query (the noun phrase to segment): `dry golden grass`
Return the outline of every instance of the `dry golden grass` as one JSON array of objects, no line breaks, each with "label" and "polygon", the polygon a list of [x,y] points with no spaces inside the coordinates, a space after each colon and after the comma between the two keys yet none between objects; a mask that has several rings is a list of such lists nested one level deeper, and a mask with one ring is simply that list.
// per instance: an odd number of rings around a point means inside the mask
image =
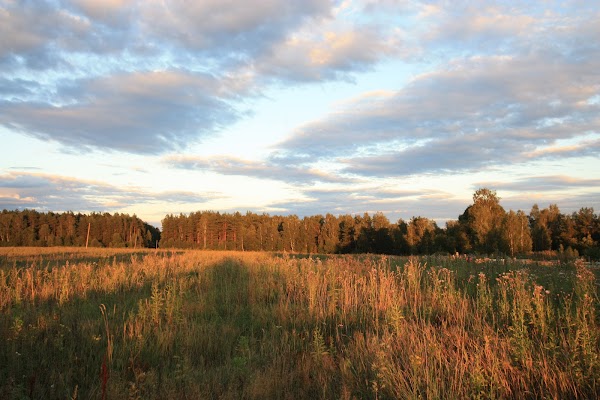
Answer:
[{"label": "dry golden grass", "polygon": [[0,290],[0,333],[6,340],[0,352],[0,398],[291,398],[595,398],[599,396],[600,350],[596,289],[593,275],[578,262],[573,293],[549,293],[525,271],[509,271],[503,274],[471,273],[468,279],[458,279],[451,260],[438,259],[445,267],[413,259],[396,268],[396,259],[369,257],[298,258],[261,253],[210,252],[192,251],[176,252],[81,249],[73,250],[1,249]]}]

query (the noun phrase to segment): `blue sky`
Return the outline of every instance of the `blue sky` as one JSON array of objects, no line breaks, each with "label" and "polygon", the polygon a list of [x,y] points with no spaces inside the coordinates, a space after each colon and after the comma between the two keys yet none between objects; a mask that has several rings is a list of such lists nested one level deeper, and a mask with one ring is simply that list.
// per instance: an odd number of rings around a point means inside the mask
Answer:
[{"label": "blue sky", "polygon": [[289,1],[279,0],[134,1],[116,0],[0,1],[0,209],[36,209],[40,211],[98,211],[134,213],[157,226],[165,214],[206,210],[308,215],[383,212],[392,220],[420,215],[442,222],[456,218],[471,202],[472,193],[481,186],[496,190],[505,208],[529,211],[532,205],[557,204],[564,213],[584,207],[600,208],[600,7],[596,1],[480,2],[385,0],[330,1],[320,0]]}]

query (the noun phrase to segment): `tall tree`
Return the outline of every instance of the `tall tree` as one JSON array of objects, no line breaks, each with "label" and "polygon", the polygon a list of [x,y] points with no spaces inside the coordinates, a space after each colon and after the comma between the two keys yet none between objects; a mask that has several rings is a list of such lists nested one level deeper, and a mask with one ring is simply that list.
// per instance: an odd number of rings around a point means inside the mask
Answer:
[{"label": "tall tree", "polygon": [[558,250],[562,242],[561,235],[561,227],[564,218],[556,204],[550,204],[548,208],[540,210],[538,205],[535,203],[530,212],[529,219],[531,228],[533,251]]},{"label": "tall tree", "polygon": [[470,239],[477,250],[489,253],[503,249],[501,229],[501,225],[504,218],[505,212],[500,204],[500,200],[495,191],[485,188],[481,188],[476,191],[473,196],[473,204],[467,208],[463,214],[459,217],[459,221],[465,224],[470,235]]},{"label": "tall tree", "polygon": [[411,254],[430,254],[435,251],[434,244],[437,227],[436,223],[432,220],[420,216],[418,217],[412,217],[408,225],[406,238],[411,250]]},{"label": "tall tree", "polygon": [[532,242],[528,219],[524,212],[520,210],[515,213],[512,209],[506,215],[503,221],[502,228],[504,243],[506,244],[508,252],[512,255],[524,253],[531,251],[532,246]]}]

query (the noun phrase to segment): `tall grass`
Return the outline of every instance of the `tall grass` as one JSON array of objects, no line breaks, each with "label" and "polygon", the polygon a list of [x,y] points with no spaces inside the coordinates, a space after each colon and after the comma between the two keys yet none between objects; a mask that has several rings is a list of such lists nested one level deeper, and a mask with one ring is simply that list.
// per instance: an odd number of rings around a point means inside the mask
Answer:
[{"label": "tall grass", "polygon": [[[597,398],[600,394],[600,346],[595,277],[580,261],[563,271],[573,271],[572,289],[564,292],[542,286],[532,273],[501,262],[472,264],[446,258],[409,259],[334,257],[328,259],[292,258],[261,253],[203,252],[156,253],[152,251],[134,255],[104,250],[93,262],[90,255],[62,258],[55,255],[6,254],[0,273],[0,335],[5,339],[0,349],[0,398],[108,398],[368,398]],[[51,263],[43,261],[45,256],[56,256]],[[18,258],[26,265],[10,263]]]}]

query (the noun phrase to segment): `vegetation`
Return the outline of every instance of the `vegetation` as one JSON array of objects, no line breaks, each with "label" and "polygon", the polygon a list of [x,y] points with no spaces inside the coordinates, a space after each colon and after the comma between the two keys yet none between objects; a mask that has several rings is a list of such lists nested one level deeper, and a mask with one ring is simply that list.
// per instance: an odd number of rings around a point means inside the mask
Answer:
[{"label": "vegetation", "polygon": [[5,339],[0,347],[0,398],[90,399],[235,398],[367,398],[596,398],[600,396],[600,331],[595,275],[580,260],[566,264],[542,262],[438,256],[419,258],[364,256],[334,256],[322,257],[261,253],[141,250],[47,249],[43,255],[36,249],[0,249],[0,335]]},{"label": "vegetation", "polygon": [[161,238],[159,230],[136,217],[125,214],[93,213],[89,215],[69,213],[40,213],[34,210],[14,211],[3,210],[0,214],[0,246],[79,246],[100,247],[155,247],[157,242]]},{"label": "vegetation", "polygon": [[0,246],[54,246],[184,248],[220,250],[259,251],[283,251],[295,253],[354,254],[369,253],[395,255],[421,255],[438,253],[527,255],[531,252],[553,252],[568,258],[582,255],[592,259],[600,259],[600,218],[592,208],[584,208],[570,215],[562,214],[555,204],[541,210],[535,204],[528,215],[523,210],[505,212],[495,191],[483,188],[476,191],[471,205],[455,220],[446,222],[446,228],[440,228],[433,220],[419,216],[391,223],[383,213],[335,216],[331,214],[300,217],[237,212],[232,214],[207,211],[165,216],[162,222],[162,232],[136,217],[123,214],[94,213],[87,215],[68,213],[61,214],[30,211],[3,211],[0,215]]},{"label": "vegetation", "polygon": [[279,251],[310,253],[369,253],[399,255],[474,253],[488,254],[499,253],[513,256],[532,252],[553,251],[569,257],[584,255],[594,259],[600,259],[600,219],[591,208],[582,208],[579,212],[568,215],[561,214],[556,204],[542,210],[535,204],[528,216],[522,211],[504,210],[496,193],[488,189],[480,189],[473,195],[473,202],[457,220],[447,222],[445,229],[438,227],[435,221],[422,217],[413,217],[408,223],[402,220],[392,223],[381,213],[351,216],[347,215],[335,216],[331,214],[311,216],[300,219],[295,215],[279,216],[260,215],[249,212],[244,215],[238,213],[230,214],[207,211],[176,216],[168,214],[162,221],[161,247],[167,247],[222,250]]}]

